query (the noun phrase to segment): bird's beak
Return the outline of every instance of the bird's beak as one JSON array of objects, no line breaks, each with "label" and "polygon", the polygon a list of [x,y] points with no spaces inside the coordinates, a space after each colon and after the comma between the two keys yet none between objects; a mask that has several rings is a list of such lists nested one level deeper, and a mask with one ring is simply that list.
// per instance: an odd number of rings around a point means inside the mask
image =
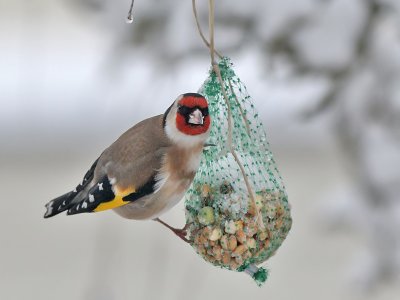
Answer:
[{"label": "bird's beak", "polygon": [[202,113],[199,109],[197,109],[191,113],[189,117],[189,121],[187,121],[191,124],[198,125],[203,125],[204,121],[204,117]]}]

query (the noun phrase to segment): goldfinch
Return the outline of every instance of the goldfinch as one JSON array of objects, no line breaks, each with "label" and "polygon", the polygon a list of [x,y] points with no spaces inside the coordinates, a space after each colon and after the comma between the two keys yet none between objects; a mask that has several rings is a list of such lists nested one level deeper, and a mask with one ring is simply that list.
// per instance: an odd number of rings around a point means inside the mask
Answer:
[{"label": "goldfinch", "polygon": [[64,211],[69,215],[113,209],[116,213],[125,218],[139,220],[155,219],[179,235],[182,234],[157,218],[180,201],[191,184],[199,165],[203,148],[208,137],[211,123],[207,101],[202,95],[194,93],[186,93],[178,97],[163,115],[155,116],[142,121],[134,126],[119,137],[111,146],[107,148],[93,164],[79,185],[73,190],[47,203],[44,217],[48,218],[56,215]]}]

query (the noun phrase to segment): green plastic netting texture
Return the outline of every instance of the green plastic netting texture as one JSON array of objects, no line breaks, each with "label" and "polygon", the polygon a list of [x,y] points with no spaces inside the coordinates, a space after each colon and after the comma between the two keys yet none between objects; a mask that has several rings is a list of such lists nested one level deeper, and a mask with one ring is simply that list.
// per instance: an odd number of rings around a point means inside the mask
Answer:
[{"label": "green plastic netting texture", "polygon": [[[243,82],[236,75],[228,58],[224,58],[218,63],[228,102],[224,96],[217,74],[212,70],[199,91],[208,101],[210,114],[212,121],[210,136],[204,151],[200,166],[192,185],[185,197],[185,207],[188,236],[191,244],[198,254],[213,265],[236,271],[249,273],[260,286],[267,278],[267,270],[256,267],[273,255],[285,239],[291,227],[292,221],[286,191],[269,146],[262,123]],[[231,124],[227,121],[231,117]]]}]

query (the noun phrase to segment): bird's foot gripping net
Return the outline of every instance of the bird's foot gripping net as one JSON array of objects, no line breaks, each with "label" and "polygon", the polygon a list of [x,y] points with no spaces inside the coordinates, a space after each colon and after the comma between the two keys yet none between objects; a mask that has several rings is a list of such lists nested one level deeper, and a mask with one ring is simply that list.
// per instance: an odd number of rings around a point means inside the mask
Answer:
[{"label": "bird's foot gripping net", "polygon": [[186,218],[189,240],[199,255],[209,262],[220,267],[250,274],[260,286],[267,278],[266,269],[256,267],[273,255],[286,237],[291,227],[290,209],[282,180],[269,147],[264,129],[258,114],[244,85],[236,75],[228,58],[223,58],[219,63],[215,64],[199,92],[205,96],[209,103],[209,110],[212,121],[210,136],[204,151],[200,167],[185,200]]}]

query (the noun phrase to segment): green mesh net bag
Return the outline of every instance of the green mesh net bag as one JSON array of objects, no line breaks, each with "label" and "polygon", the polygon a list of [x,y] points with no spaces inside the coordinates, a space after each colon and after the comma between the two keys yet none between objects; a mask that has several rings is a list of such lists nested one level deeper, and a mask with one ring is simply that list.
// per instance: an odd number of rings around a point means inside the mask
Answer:
[{"label": "green mesh net bag", "polygon": [[274,254],[286,237],[291,227],[290,208],[284,186],[269,147],[264,129],[245,86],[233,71],[229,58],[223,58],[218,64],[224,88],[223,90],[216,72],[212,71],[199,92],[205,96],[209,103],[209,112],[212,118],[212,125],[209,141],[210,146],[205,148],[200,166],[192,185],[185,198],[186,223],[190,243],[202,258],[216,266],[240,272],[245,272],[252,276],[261,285],[267,278],[267,270],[257,267]]}]

